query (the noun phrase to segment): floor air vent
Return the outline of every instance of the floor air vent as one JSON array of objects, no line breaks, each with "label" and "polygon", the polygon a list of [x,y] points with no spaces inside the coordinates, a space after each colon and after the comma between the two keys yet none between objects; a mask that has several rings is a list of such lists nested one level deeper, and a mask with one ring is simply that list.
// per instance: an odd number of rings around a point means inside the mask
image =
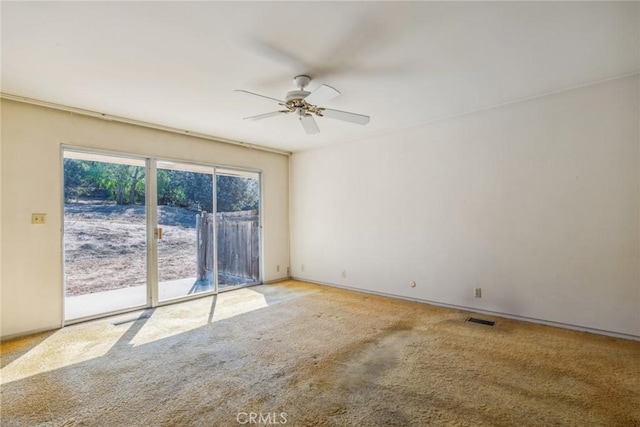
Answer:
[{"label": "floor air vent", "polygon": [[494,326],[496,322],[487,320],[471,317],[467,319],[468,322],[477,323],[490,326]]}]

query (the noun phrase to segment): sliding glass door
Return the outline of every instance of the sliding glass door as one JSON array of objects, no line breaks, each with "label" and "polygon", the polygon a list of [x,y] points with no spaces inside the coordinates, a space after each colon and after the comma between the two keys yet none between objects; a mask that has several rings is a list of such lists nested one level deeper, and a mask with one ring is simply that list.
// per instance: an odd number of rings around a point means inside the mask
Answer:
[{"label": "sliding glass door", "polygon": [[216,222],[218,255],[217,259],[218,273],[218,285],[221,290],[227,288],[256,283],[260,281],[260,188],[259,173],[223,169],[216,169],[217,206],[217,218]]},{"label": "sliding glass door", "polygon": [[65,320],[72,320],[140,306],[147,305],[146,231],[147,219],[145,203],[146,169],[145,160],[65,150],[63,157],[64,189],[64,266],[65,288]]},{"label": "sliding glass door", "polygon": [[166,161],[157,161],[157,248],[159,295],[159,300],[162,301],[215,290],[214,271],[215,250],[214,239],[214,215],[213,211],[214,189],[213,184],[214,168]]},{"label": "sliding glass door", "polygon": [[253,172],[180,162],[139,158],[67,148],[63,150],[64,198],[64,261],[65,321],[75,321],[136,308],[152,307],[165,302],[260,283],[260,174]]}]

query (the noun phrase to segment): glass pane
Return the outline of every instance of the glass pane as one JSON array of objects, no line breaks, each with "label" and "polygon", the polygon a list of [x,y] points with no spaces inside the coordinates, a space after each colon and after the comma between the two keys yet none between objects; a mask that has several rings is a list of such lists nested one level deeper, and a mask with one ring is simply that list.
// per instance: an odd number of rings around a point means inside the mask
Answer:
[{"label": "glass pane", "polygon": [[142,160],[65,151],[63,168],[64,178],[64,263],[65,285],[65,319],[69,320],[92,316],[147,304],[146,267],[145,164]]},{"label": "glass pane", "polygon": [[215,286],[213,279],[214,252],[213,237],[213,168],[170,162],[157,162],[157,184],[158,226],[161,231],[158,241],[158,265],[159,297],[161,301],[213,290]]},{"label": "glass pane", "polygon": [[259,174],[255,173],[218,170],[216,175],[217,215],[216,224],[217,228],[218,270],[218,285],[220,290],[241,285],[260,282],[259,257],[260,250],[259,246],[260,238],[259,221],[260,189]]}]

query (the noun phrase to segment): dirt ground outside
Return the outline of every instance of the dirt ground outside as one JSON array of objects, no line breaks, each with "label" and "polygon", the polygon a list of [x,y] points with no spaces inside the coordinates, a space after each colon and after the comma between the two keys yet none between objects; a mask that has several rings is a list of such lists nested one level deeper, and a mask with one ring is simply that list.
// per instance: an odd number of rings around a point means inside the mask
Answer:
[{"label": "dirt ground outside", "polygon": [[[102,202],[65,203],[64,243],[66,295],[71,296],[146,284],[146,228],[145,205],[120,205]],[[158,223],[162,226],[164,233],[163,239],[158,242],[159,281],[165,281],[196,276],[196,237],[195,228],[197,212],[179,207],[167,206],[159,206],[158,211]]]}]

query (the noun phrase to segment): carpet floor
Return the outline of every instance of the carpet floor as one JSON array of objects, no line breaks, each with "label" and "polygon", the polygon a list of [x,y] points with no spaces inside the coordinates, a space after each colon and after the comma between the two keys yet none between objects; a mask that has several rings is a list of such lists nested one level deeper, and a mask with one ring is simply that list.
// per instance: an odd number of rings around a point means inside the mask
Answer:
[{"label": "carpet floor", "polygon": [[488,316],[477,316],[497,322],[494,327],[466,322],[470,313],[294,281],[253,287],[182,303],[67,327],[60,330],[4,342],[1,349],[1,426],[227,426],[250,425],[342,426],[640,426],[640,342],[636,342]]}]

